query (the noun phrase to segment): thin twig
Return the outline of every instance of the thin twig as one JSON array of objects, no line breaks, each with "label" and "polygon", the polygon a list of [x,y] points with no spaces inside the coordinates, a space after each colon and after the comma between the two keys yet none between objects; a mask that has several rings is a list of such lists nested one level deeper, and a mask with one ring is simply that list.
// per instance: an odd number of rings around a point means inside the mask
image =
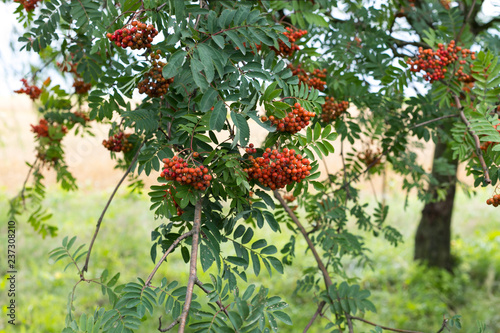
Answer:
[{"label": "thin twig", "polygon": [[456,37],[455,36],[455,41],[458,43],[464,30],[466,25],[469,20],[471,15],[474,10],[476,4],[476,0],[473,0],[472,4],[468,13],[465,19],[464,20],[464,24],[462,24],[461,28],[458,33]]},{"label": "thin twig", "polygon": [[24,193],[26,189],[26,186],[31,174],[34,169],[36,164],[39,160],[38,156],[31,166],[28,172],[24,182],[23,185],[22,190],[21,190],[19,195],[23,202],[23,206],[25,206],[25,198]]},{"label": "thin twig", "polygon": [[467,119],[464,113],[463,106],[462,108],[458,95],[454,94],[455,103],[460,112],[460,116],[467,128],[467,130],[472,137],[473,137],[477,156],[482,167],[485,180],[486,184],[491,184],[491,180],[489,174],[488,168],[486,164],[482,153],[481,146],[479,138],[471,128],[471,124]]},{"label": "thin twig", "polygon": [[[348,180],[347,179],[347,173],[345,161],[344,152],[344,140],[341,140],[341,149],[340,153],[343,166],[343,185],[347,184]],[[350,199],[350,194],[349,189],[350,188],[346,187],[346,201]]]},{"label": "thin twig", "polygon": [[82,277],[84,272],[88,271],[88,266],[93,246],[98,233],[100,229],[101,224],[105,214],[118,189],[132,169],[136,162],[140,151],[145,142],[144,140],[138,148],[136,153],[128,168],[125,173],[116,186],[104,208],[100,216],[96,225],[96,229],[95,231],[88,250],[84,266],[81,275]]},{"label": "thin twig", "polygon": [[162,332],[166,332],[173,328],[174,327],[179,323],[180,319],[180,317],[179,317],[175,320],[168,326],[165,328],[160,327],[162,326],[161,318],[163,318],[160,315],[159,320],[159,324],[158,331]]},{"label": "thin twig", "polygon": [[392,328],[376,324],[365,319],[359,317],[351,316],[351,319],[358,320],[370,325],[374,326],[379,327],[384,330],[387,330],[395,332],[408,333],[423,333],[419,331],[406,330],[393,328]]},{"label": "thin twig", "polygon": [[451,115],[447,115],[436,118],[426,121],[423,122],[410,127],[408,128],[410,129],[414,129],[440,120],[454,117],[458,117],[460,115],[452,114]]},{"label": "thin twig", "polygon": [[303,333],[306,333],[312,325],[315,320],[317,317],[321,312],[326,304],[326,303],[327,302],[324,301],[320,302],[317,310],[313,316],[310,320],[306,327],[304,328]]},{"label": "thin twig", "polygon": [[[195,283],[199,288],[207,294],[207,295],[211,293],[204,287],[203,288],[203,283],[197,278],[196,277]],[[216,303],[219,306],[220,310],[224,312],[229,319],[229,315],[226,308],[220,300],[217,300]]]},{"label": "thin twig", "polygon": [[183,311],[180,318],[180,323],[178,332],[183,333],[186,325],[187,318],[191,303],[194,286],[197,278],[197,265],[198,247],[199,233],[200,235],[201,217],[202,203],[203,199],[199,198],[195,206],[193,225],[192,246],[190,268],[190,273],[187,287],[185,303],[184,304]]},{"label": "thin twig", "polygon": [[448,319],[443,319],[443,322],[441,328],[436,332],[439,333],[443,332],[443,331],[447,326]]},{"label": "thin twig", "polygon": [[176,239],[166,251],[162,257],[155,266],[155,267],[148,277],[145,283],[144,287],[145,287],[149,286],[151,281],[159,268],[166,258],[175,248],[182,240],[192,235],[193,234],[193,230],[183,234]]}]

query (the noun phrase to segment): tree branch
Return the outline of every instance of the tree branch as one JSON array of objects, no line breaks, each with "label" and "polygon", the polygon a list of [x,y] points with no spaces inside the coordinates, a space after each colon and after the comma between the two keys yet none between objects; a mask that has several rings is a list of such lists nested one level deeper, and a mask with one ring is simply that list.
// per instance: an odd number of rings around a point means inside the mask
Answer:
[{"label": "tree branch", "polygon": [[300,222],[297,217],[287,204],[277,189],[273,191],[275,197],[280,203],[296,225],[301,233],[305,239],[317,263],[319,269],[321,270],[325,284],[327,290],[333,284],[331,278],[328,273],[326,268],[323,263],[314,245],[308,235],[307,232]]},{"label": "tree branch", "polygon": [[[288,214],[292,219],[299,229],[307,243],[309,248],[313,254],[314,257],[321,272],[322,272],[327,292],[332,283],[331,277],[329,276],[328,272],[321,259],[314,245],[308,235],[307,232],[300,222],[297,217],[287,204],[281,195],[277,190],[273,191],[275,197],[280,203]],[[350,333],[353,333],[353,326],[350,317],[348,313],[344,312],[346,318]]]},{"label": "tree branch", "polygon": [[443,319],[443,322],[441,328],[436,332],[439,333],[443,332],[443,331],[447,326],[448,319]]},{"label": "tree branch", "polygon": [[88,250],[84,266],[83,267],[81,275],[83,277],[84,272],[88,271],[88,267],[89,261],[93,246],[100,228],[103,219],[106,212],[118,189],[132,169],[136,162],[140,151],[145,142],[144,140],[138,148],[136,153],[133,158],[128,168],[116,186],[104,208],[100,216],[96,225],[96,229],[95,231]]},{"label": "tree branch", "polygon": [[423,333],[419,331],[406,330],[393,328],[392,328],[380,325],[377,324],[364,319],[359,317],[351,316],[352,319],[361,321],[367,324],[377,327],[379,327],[384,330],[387,330],[395,332],[406,333]]},{"label": "tree branch", "polygon": [[303,333],[306,333],[312,325],[315,320],[317,317],[321,312],[326,304],[326,303],[327,302],[323,301],[319,303],[317,311],[315,313],[306,326],[303,331]]},{"label": "tree branch", "polygon": [[145,287],[149,286],[151,281],[159,268],[166,258],[175,248],[182,240],[192,235],[193,234],[193,230],[183,234],[176,239],[167,250],[162,257],[158,262],[148,277],[145,283]]},{"label": "tree branch", "polygon": [[467,15],[464,19],[464,22],[461,27],[456,37],[455,36],[455,41],[458,43],[465,28],[468,22],[470,24],[469,22],[472,12],[475,11],[476,4],[476,0],[473,0],[472,4],[469,11]]},{"label": "tree branch", "polygon": [[195,209],[193,225],[192,232],[193,232],[192,241],[192,246],[190,268],[190,273],[187,288],[186,295],[186,299],[184,304],[183,311],[180,317],[180,324],[178,332],[183,333],[186,325],[187,318],[191,303],[194,286],[197,279],[197,266],[198,244],[200,231],[201,221],[201,217],[202,203],[203,199],[200,197],[195,205]]},{"label": "tree branch", "polygon": [[482,167],[483,172],[486,184],[491,184],[491,180],[489,174],[488,168],[484,160],[482,152],[479,138],[471,128],[471,124],[467,119],[465,115],[458,96],[454,94],[455,103],[460,112],[460,116],[467,128],[467,130],[472,137],[473,137],[477,156]]},{"label": "tree branch", "polygon": [[451,115],[447,115],[439,117],[426,121],[423,122],[415,125],[409,128],[410,129],[412,129],[420,127],[440,120],[454,117],[458,117],[460,115],[453,114]]}]

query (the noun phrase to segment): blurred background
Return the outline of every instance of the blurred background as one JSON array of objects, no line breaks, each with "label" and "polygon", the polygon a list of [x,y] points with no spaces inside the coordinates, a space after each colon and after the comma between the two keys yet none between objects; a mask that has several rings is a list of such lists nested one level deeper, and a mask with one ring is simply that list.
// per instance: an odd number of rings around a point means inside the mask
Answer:
[{"label": "blurred background", "polygon": [[[385,176],[370,176],[362,180],[363,200],[374,206],[376,200],[384,200],[390,207],[387,222],[403,234],[404,242],[395,248],[382,239],[367,235],[367,247],[372,249],[370,266],[362,266],[357,262],[345,262],[350,275],[365,288],[372,291],[372,301],[378,309],[377,313],[367,313],[364,318],[381,325],[425,332],[438,332],[444,316],[450,317],[456,314],[462,315],[463,332],[478,332],[479,325],[485,325],[485,332],[500,332],[500,210],[484,203],[491,195],[493,188],[478,189],[471,195],[470,180],[462,169],[460,183],[452,223],[452,252],[458,263],[455,274],[418,267],[413,261],[413,239],[423,205],[412,193],[406,206],[399,179],[386,170]],[[71,268],[64,272],[65,263],[49,261],[48,252],[58,246],[66,235],[78,235],[77,245],[90,242],[96,222],[111,192],[123,173],[115,168],[109,153],[102,145],[102,140],[107,139],[109,127],[93,125],[94,137],[67,135],[63,142],[68,166],[78,181],[79,191],[66,193],[55,184],[54,174],[46,170],[47,199],[45,204],[53,215],[50,222],[59,228],[57,237],[44,239],[22,220],[17,221],[17,261],[18,267],[17,326],[7,325],[4,305],[0,319],[0,332],[61,332],[67,311],[68,296],[79,278]],[[30,125],[38,122],[37,106],[25,95],[16,95],[12,91],[21,87],[20,79],[29,73],[26,55],[18,52],[19,45],[8,38],[2,38],[0,50],[1,71],[0,90],[0,211],[6,221],[10,200],[22,187],[29,169],[26,163],[35,160],[34,139]],[[143,177],[145,193],[130,193],[126,183],[121,187],[105,218],[93,252],[90,276],[98,277],[106,267],[111,275],[121,271],[119,283],[147,276],[154,266],[150,258],[150,232],[161,223],[149,210],[148,187],[156,182],[156,176]],[[265,272],[248,282],[273,288],[275,294],[288,296],[285,300],[291,305],[288,311],[295,326],[280,325],[280,332],[301,332],[315,311],[307,294],[290,294],[305,271],[314,264],[304,242],[298,242],[293,267],[285,267],[285,275],[271,277]],[[108,304],[97,285],[80,284],[77,288],[76,315]],[[178,250],[160,270],[159,276],[184,281],[188,275],[188,269]],[[15,21],[14,11],[17,6],[0,3],[0,19],[3,23],[4,36],[13,36],[22,28]],[[286,232],[269,239],[270,232],[264,228],[258,235],[279,248],[290,240]],[[157,328],[157,317],[164,315],[158,307],[140,331],[153,333]],[[420,157],[430,169],[434,146],[422,143]],[[337,153],[327,158],[328,171],[333,172],[342,167]],[[263,138],[262,129],[253,126],[251,142],[258,144]],[[328,321],[322,318],[310,332],[321,332]],[[6,278],[0,281],[0,299],[6,296]],[[373,327],[357,323],[359,332],[369,332]],[[3,222],[0,233],[4,244],[7,225]],[[3,244],[0,259],[4,262],[6,250]],[[209,274],[201,274],[201,280],[209,282]]]}]

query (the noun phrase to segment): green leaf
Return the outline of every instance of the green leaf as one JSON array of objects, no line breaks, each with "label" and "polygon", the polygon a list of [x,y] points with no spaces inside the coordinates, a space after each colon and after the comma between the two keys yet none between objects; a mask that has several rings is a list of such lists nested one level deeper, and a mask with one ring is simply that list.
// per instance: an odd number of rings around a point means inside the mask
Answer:
[{"label": "green leaf", "polygon": [[200,102],[201,108],[201,112],[205,112],[209,111],[213,106],[215,110],[214,104],[218,96],[218,92],[214,89],[210,87],[203,95],[203,96]]},{"label": "green leaf", "polygon": [[240,50],[243,54],[244,56],[246,53],[246,48],[243,44],[243,42],[239,37],[237,33],[233,30],[229,30],[225,31],[225,33],[231,40]]},{"label": "green leaf", "polygon": [[170,78],[176,75],[179,71],[184,61],[185,57],[187,54],[187,52],[182,50],[178,50],[170,57],[169,61],[163,68],[162,73],[164,78]]},{"label": "green leaf", "polygon": [[237,129],[236,134],[235,141],[237,140],[239,141],[241,146],[244,147],[247,145],[250,137],[250,130],[247,122],[244,116],[240,114],[235,112],[231,112],[231,118]]},{"label": "green leaf", "polygon": [[233,264],[240,266],[246,266],[248,265],[248,261],[243,258],[232,256],[228,256],[225,260]]},{"label": "green leaf", "polygon": [[225,42],[224,37],[223,37],[219,35],[212,35],[212,40],[220,47],[218,48],[224,49],[225,45]]},{"label": "green leaf", "polygon": [[209,122],[209,125],[211,130],[215,130],[219,132],[222,130],[226,119],[227,114],[227,110],[223,101],[218,101],[214,107],[214,111],[213,109]]},{"label": "green leaf", "polygon": [[254,232],[252,228],[248,228],[243,236],[241,241],[243,245],[247,243],[250,242],[254,234]]},{"label": "green leaf", "polygon": [[321,134],[321,127],[319,123],[316,123],[314,129],[314,141],[318,140],[320,138]]},{"label": "green leaf", "polygon": [[252,251],[251,254],[252,261],[254,273],[257,277],[259,275],[261,267],[260,265],[260,261],[258,256]]},{"label": "green leaf", "polygon": [[252,244],[252,248],[253,250],[261,248],[266,246],[267,245],[267,241],[265,239],[262,239],[258,240]]},{"label": "green leaf", "polygon": [[274,311],[273,314],[277,319],[288,325],[292,325],[292,321],[288,314],[284,313],[286,312],[278,311]]},{"label": "green leaf", "polygon": [[283,274],[284,272],[283,264],[282,264],[280,260],[274,257],[269,256],[269,257],[265,258],[270,261],[271,264],[278,273]]},{"label": "green leaf", "polygon": [[261,255],[271,255],[277,253],[277,249],[274,245],[270,245],[270,246],[263,248],[260,252]]}]

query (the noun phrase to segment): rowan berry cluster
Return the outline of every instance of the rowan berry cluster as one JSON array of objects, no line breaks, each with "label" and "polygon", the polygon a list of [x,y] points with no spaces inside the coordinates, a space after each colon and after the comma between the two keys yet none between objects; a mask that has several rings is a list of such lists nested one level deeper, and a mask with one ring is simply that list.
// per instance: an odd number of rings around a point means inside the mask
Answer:
[{"label": "rowan berry cluster", "polygon": [[450,8],[451,0],[440,0],[441,5],[447,10],[451,9]]},{"label": "rowan berry cluster", "polygon": [[325,90],[326,83],[325,79],[327,75],[327,69],[319,70],[321,69],[316,69],[312,72],[308,72],[302,68],[300,63],[297,67],[292,66],[294,65],[290,63],[287,67],[291,69],[293,75],[297,76],[299,80],[299,84],[303,83],[311,87],[321,91]]},{"label": "rowan berry cluster", "polygon": [[77,70],[77,64],[69,61],[68,62],[62,63],[57,63],[57,65],[60,69],[62,72],[66,72],[71,73],[74,75],[74,82],[72,86],[75,88],[75,93],[81,95],[88,93],[92,87],[92,83],[85,83],[85,82],[78,73]]},{"label": "rowan berry cluster", "polygon": [[212,178],[207,167],[201,165],[199,166],[191,165],[181,157],[175,156],[170,159],[163,159],[164,164],[164,168],[160,175],[167,180],[172,180],[183,185],[191,185],[194,189],[203,191],[207,189],[210,185]]},{"label": "rowan berry cluster", "polygon": [[325,97],[325,102],[322,106],[322,121],[325,123],[329,123],[334,121],[348,109],[349,105],[349,101],[340,101],[336,102],[334,98],[329,96]]},{"label": "rowan berry cluster", "polygon": [[75,93],[78,94],[82,95],[88,93],[92,86],[91,83],[85,83],[83,79],[76,76],[73,85],[74,89],[75,87]]},{"label": "rowan berry cluster", "polygon": [[90,119],[87,113],[79,111],[75,111],[74,113],[73,111],[73,115],[78,118],[82,119],[83,123],[90,121]]},{"label": "rowan berry cluster", "polygon": [[285,194],[287,195],[283,195],[284,200],[286,200],[288,202],[292,202],[297,198],[291,194]]},{"label": "rowan berry cluster", "polygon": [[254,148],[254,144],[252,143],[250,143],[248,147],[245,149],[246,153],[251,154],[253,154],[257,152],[256,148]]},{"label": "rowan berry cluster", "polygon": [[[57,133],[61,132],[64,136],[68,131],[67,127],[65,125],[61,125],[54,123],[49,123],[45,118],[44,120],[43,118],[39,120],[39,124],[37,125],[31,125],[32,128],[31,131],[37,134],[37,138],[45,137],[49,138],[53,141],[61,141],[61,139],[59,138],[55,139]],[[49,128],[53,128],[54,129],[49,132]]]},{"label": "rowan berry cluster", "polygon": [[57,62],[56,64],[62,72],[66,72],[75,74],[79,74],[77,72],[77,64],[69,61],[67,62],[61,63]]},{"label": "rowan berry cluster", "polygon": [[267,148],[261,157],[256,158],[250,154],[248,161],[250,166],[243,169],[248,175],[249,179],[254,179],[264,186],[273,190],[283,188],[287,185],[294,182],[299,182],[306,178],[310,173],[311,168],[309,160],[303,157],[299,154],[295,154],[295,150],[284,148],[281,152],[277,150],[271,150],[271,148]]},{"label": "rowan berry cluster", "polygon": [[129,151],[133,148],[133,145],[128,140],[131,134],[125,134],[124,132],[120,132],[112,136],[110,136],[108,140],[103,140],[102,144],[105,147],[110,151],[115,152],[121,152],[123,151],[125,153]]},{"label": "rowan berry cluster", "polygon": [[[441,79],[444,79],[448,70],[446,67],[458,61],[460,65],[466,64],[466,59],[470,56],[471,60],[475,60],[475,52],[472,52],[468,49],[455,45],[455,41],[453,39],[448,46],[440,43],[437,50],[419,48],[419,53],[415,59],[407,59],[407,63],[411,66],[410,71],[414,72],[425,71],[424,79],[432,83]],[[463,72],[464,68],[460,66],[454,76],[458,76],[459,81],[463,81],[472,80],[471,76]],[[459,54],[461,54],[461,60],[459,55]]]},{"label": "rowan berry cluster", "polygon": [[287,30],[284,34],[288,39],[290,43],[290,47],[287,46],[282,40],[278,40],[279,46],[279,50],[273,47],[269,47],[275,51],[277,55],[288,57],[293,55],[295,51],[300,50],[299,46],[294,43],[303,36],[307,34],[307,30],[298,30],[294,28],[288,27],[285,29]]},{"label": "rowan berry cluster", "polygon": [[27,12],[32,11],[34,10],[38,3],[39,2],[43,1],[41,0],[14,0],[14,2],[17,2],[21,4]]},{"label": "rowan berry cluster", "polygon": [[24,87],[18,90],[16,90],[13,92],[20,94],[24,93],[29,95],[30,97],[33,101],[39,98],[40,95],[42,91],[41,90],[41,89],[34,85],[32,86],[28,84],[27,80],[23,78],[23,79],[20,80],[23,82]]},{"label": "rowan berry cluster", "polygon": [[[180,216],[185,212],[180,208],[180,207],[176,201],[171,191],[172,190],[165,190],[166,194],[163,196],[168,200],[172,200],[177,211],[177,215]],[[175,187],[174,188],[175,190]]]},{"label": "rowan berry cluster", "polygon": [[368,148],[363,152],[358,153],[358,159],[363,162],[366,166],[373,167],[380,164],[381,162],[381,157],[382,151],[380,147],[375,151],[370,148]]},{"label": "rowan berry cluster", "polygon": [[487,199],[486,203],[489,205],[494,205],[492,206],[496,207],[500,205],[500,194],[496,194],[491,198]]},{"label": "rowan berry cluster", "polygon": [[151,48],[151,44],[154,37],[158,35],[158,31],[151,24],[147,25],[144,23],[137,21],[131,21],[131,28],[124,28],[116,30],[113,34],[109,33],[106,35],[109,40],[115,43],[119,47],[125,48],[129,47],[134,50],[139,49]]},{"label": "rowan berry cluster", "polygon": [[315,116],[315,112],[310,112],[304,109],[299,103],[295,103],[291,111],[284,118],[280,119],[272,115],[268,117],[263,115],[260,120],[264,122],[268,120],[274,125],[277,126],[277,130],[283,132],[288,132],[294,134],[298,132],[304,128],[309,125],[311,118]]},{"label": "rowan berry cluster", "polygon": [[167,93],[169,86],[173,83],[174,79],[173,77],[168,79],[164,78],[162,72],[163,68],[166,64],[163,62],[158,60],[160,57],[160,53],[158,50],[157,53],[151,53],[151,62],[152,66],[150,70],[144,74],[144,78],[138,85],[139,93],[146,93],[150,97],[160,97]]}]

